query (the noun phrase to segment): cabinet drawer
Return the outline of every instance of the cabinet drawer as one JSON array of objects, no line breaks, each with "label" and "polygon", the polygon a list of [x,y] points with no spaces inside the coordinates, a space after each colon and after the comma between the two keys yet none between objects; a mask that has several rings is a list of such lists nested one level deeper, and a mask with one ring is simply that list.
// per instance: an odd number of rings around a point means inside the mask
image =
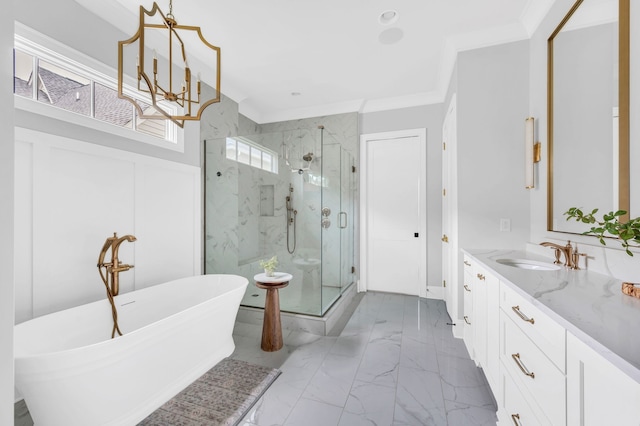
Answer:
[{"label": "cabinet drawer", "polygon": [[509,375],[513,378],[514,382],[523,390],[523,394],[531,396],[527,400],[544,414],[553,425],[566,425],[566,383],[565,376],[505,313],[501,312],[500,326],[502,339],[501,348],[501,361]]},{"label": "cabinet drawer", "polygon": [[546,417],[532,408],[525,397],[508,373],[506,373],[504,366],[501,366],[501,378],[503,386],[503,400],[499,412],[500,424],[524,426],[531,426],[538,425],[551,426]]},{"label": "cabinet drawer", "polygon": [[500,307],[507,316],[512,319],[519,329],[523,331],[527,337],[532,340],[562,372],[566,373],[566,333],[565,329],[520,295],[506,285],[502,283],[500,285]]}]

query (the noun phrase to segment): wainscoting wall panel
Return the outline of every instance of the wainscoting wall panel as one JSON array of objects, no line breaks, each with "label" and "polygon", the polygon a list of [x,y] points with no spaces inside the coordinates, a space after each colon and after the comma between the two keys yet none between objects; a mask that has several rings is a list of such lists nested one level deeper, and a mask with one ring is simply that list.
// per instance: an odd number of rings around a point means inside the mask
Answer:
[{"label": "wainscoting wall panel", "polygon": [[16,128],[16,241],[15,245],[16,285],[16,324],[41,315],[105,298],[105,290],[96,267],[99,253],[106,238],[117,232],[119,236],[132,233],[139,239],[134,243],[125,242],[120,246],[119,257],[122,262],[135,265],[133,269],[121,274],[121,292],[127,292],[177,278],[201,273],[201,225],[200,168],[43,133]]}]

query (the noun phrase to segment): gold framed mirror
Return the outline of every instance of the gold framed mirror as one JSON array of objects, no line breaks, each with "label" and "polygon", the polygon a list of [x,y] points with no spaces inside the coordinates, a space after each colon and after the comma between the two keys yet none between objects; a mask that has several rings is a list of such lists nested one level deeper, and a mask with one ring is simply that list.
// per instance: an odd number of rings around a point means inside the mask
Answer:
[{"label": "gold framed mirror", "polygon": [[572,221],[567,222],[564,214],[570,206],[588,209],[598,208],[603,212],[621,210],[630,211],[629,112],[629,0],[577,0],[548,39],[548,104],[548,176],[547,227],[549,231],[580,233],[584,231],[584,224]]}]

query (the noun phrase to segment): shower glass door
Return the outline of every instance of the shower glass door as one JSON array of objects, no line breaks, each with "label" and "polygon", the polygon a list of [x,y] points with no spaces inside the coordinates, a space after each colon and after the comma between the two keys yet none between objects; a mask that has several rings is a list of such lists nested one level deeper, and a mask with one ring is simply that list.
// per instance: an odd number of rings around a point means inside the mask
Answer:
[{"label": "shower glass door", "polygon": [[353,171],[354,163],[353,156],[341,147],[341,144],[326,130],[323,135],[323,160],[322,165],[323,175],[322,198],[323,213],[322,224],[322,309],[325,313],[348,286],[353,283],[354,229],[353,225],[354,209],[355,180]]},{"label": "shower glass door", "polygon": [[253,276],[263,271],[259,263],[276,255],[280,264],[275,271],[291,273],[293,277],[288,286],[279,290],[281,311],[318,316],[323,315],[353,280],[354,226],[353,228],[355,183],[352,171],[353,158],[330,133],[319,127],[205,140],[205,273],[221,273],[242,275],[250,281],[241,305],[263,309],[265,300],[265,291],[256,287]]}]

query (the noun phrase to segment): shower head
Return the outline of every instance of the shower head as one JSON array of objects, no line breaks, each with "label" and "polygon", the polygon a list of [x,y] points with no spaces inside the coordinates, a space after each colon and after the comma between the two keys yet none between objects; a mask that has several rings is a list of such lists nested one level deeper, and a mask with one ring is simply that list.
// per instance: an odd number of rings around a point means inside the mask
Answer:
[{"label": "shower head", "polygon": [[303,160],[306,162],[311,162],[313,159],[314,154],[310,152],[303,156]]}]

